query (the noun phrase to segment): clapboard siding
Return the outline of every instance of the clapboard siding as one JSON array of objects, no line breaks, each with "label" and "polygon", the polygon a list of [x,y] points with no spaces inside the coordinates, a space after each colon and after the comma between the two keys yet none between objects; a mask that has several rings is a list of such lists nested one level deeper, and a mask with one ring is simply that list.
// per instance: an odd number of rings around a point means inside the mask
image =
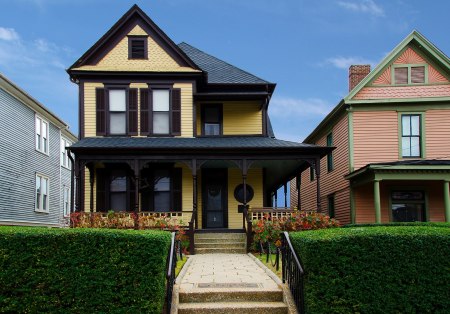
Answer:
[{"label": "clapboard siding", "polygon": [[428,110],[425,115],[426,148],[425,149],[427,159],[450,159],[450,110],[441,109],[439,110]]},{"label": "clapboard siding", "polygon": [[[26,224],[59,225],[62,217],[61,197],[60,160],[60,130],[44,116],[40,116],[49,122],[49,156],[35,150],[35,112],[27,106],[23,104],[2,89],[0,89],[0,105],[2,112],[0,119],[0,224]],[[41,213],[35,212],[35,176],[37,172],[49,178],[49,213]],[[64,173],[64,182],[70,182],[70,171],[69,174]]]}]

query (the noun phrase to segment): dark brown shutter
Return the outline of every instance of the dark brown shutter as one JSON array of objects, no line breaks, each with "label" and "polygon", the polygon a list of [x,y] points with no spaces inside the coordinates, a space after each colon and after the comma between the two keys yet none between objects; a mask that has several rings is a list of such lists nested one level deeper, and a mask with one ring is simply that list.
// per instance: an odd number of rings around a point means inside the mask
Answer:
[{"label": "dark brown shutter", "polygon": [[107,175],[105,169],[101,168],[100,168],[96,170],[96,211],[99,212],[105,212],[107,211],[106,204],[106,195]]},{"label": "dark brown shutter", "polygon": [[138,129],[137,131],[138,125],[137,121],[138,117],[138,114],[137,109],[138,111],[137,96],[137,89],[132,88],[134,89],[129,89],[128,96],[128,135],[138,135]]},{"label": "dark brown shutter", "polygon": [[172,135],[181,135],[181,89],[173,89],[172,92]]},{"label": "dark brown shutter", "polygon": [[425,83],[425,67],[423,66],[420,66],[416,67],[411,67],[411,83],[419,84],[421,83]]},{"label": "dark brown shutter", "polygon": [[399,68],[394,68],[395,82],[395,84],[408,84],[408,68],[406,67],[397,67]]},{"label": "dark brown shutter", "polygon": [[182,211],[182,168],[173,168],[172,174],[172,187],[173,191],[172,193],[173,205],[172,210],[175,211]]},{"label": "dark brown shutter", "polygon": [[140,134],[146,136],[149,134],[149,89],[140,89]]},{"label": "dark brown shutter", "polygon": [[96,135],[98,136],[102,136],[106,135],[106,108],[105,89],[103,88],[97,88],[96,91]]}]

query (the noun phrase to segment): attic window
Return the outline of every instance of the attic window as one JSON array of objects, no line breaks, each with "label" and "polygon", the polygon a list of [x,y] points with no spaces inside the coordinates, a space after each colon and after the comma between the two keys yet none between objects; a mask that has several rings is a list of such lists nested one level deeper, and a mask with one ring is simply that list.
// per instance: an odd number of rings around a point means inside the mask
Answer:
[{"label": "attic window", "polygon": [[409,65],[405,66],[394,67],[394,84],[397,85],[420,84],[426,83],[426,72],[425,65]]},{"label": "attic window", "polygon": [[147,38],[147,36],[132,36],[128,37],[129,41],[128,40],[129,50],[129,59],[148,59]]}]

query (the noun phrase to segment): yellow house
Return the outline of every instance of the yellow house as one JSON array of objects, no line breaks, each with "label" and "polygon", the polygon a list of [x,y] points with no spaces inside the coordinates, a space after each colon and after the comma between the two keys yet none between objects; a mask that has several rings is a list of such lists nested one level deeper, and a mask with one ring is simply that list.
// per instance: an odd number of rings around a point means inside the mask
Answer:
[{"label": "yellow house", "polygon": [[248,205],[253,209],[272,206],[273,193],[309,165],[321,166],[317,162],[333,148],[309,145],[275,139],[267,112],[275,85],[227,63],[185,43],[175,44],[136,4],[68,70],[71,81],[79,85],[79,101],[80,141],[70,148],[75,155],[75,174],[78,192],[74,210],[95,212],[128,211],[140,213],[165,213],[191,223],[191,230],[223,230],[241,232],[245,231]]}]

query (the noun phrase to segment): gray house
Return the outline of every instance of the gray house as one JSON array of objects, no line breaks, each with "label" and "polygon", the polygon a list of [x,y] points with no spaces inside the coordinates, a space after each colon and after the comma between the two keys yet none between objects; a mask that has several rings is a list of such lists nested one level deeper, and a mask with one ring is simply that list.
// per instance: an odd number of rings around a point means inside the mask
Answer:
[{"label": "gray house", "polygon": [[1,74],[0,75],[0,149],[0,225],[16,225],[63,226],[67,224],[72,196],[71,185],[71,162],[66,147],[77,141],[77,137],[68,130],[68,125],[45,107]]}]

